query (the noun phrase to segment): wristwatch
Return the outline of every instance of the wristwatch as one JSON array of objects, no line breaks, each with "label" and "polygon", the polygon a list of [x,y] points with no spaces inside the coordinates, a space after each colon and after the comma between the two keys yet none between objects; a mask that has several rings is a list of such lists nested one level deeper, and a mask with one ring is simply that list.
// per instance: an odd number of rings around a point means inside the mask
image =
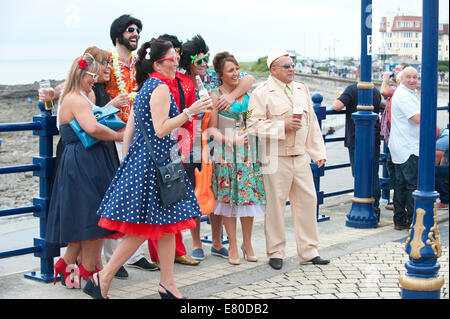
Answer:
[{"label": "wristwatch", "polygon": [[184,112],[187,116],[189,121],[192,121],[193,119],[193,117],[189,110],[190,109],[185,108],[183,111],[183,114]]}]

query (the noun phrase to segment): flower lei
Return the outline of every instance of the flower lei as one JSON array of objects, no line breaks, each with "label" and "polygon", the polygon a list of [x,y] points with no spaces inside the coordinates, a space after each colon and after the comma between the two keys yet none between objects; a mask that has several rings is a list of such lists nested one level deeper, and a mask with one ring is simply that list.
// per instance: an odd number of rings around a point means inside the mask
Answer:
[{"label": "flower lei", "polygon": [[[119,62],[119,58],[118,54],[117,49],[113,47],[111,50],[113,63],[114,72],[119,90],[122,93],[127,93],[130,100],[133,100],[137,94],[136,89],[137,89],[137,85],[135,82],[135,85],[131,93],[128,93],[126,89],[126,85],[123,79],[123,76],[121,72],[121,68]],[[135,69],[131,67],[131,77],[135,77]],[[134,56],[135,58],[136,54],[133,50],[132,55],[133,58]]]}]

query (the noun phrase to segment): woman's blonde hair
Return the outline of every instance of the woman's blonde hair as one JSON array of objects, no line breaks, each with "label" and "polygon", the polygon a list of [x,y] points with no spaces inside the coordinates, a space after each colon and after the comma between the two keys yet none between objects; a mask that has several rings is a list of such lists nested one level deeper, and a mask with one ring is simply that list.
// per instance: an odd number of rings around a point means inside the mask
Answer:
[{"label": "woman's blonde hair", "polygon": [[95,46],[91,46],[86,49],[84,53],[86,54],[87,53],[92,55],[97,62],[109,61],[110,59],[110,54],[106,51],[99,48]]},{"label": "woman's blonde hair", "polygon": [[[63,92],[61,98],[61,103],[66,95],[72,92],[76,92],[79,93],[81,89],[81,80],[84,75],[88,72],[97,73],[100,71],[100,63],[96,62],[93,56],[88,53],[86,53],[81,56],[76,58],[73,62],[68,74],[65,84]],[[85,60],[87,65],[83,68],[80,67],[80,60]]]}]

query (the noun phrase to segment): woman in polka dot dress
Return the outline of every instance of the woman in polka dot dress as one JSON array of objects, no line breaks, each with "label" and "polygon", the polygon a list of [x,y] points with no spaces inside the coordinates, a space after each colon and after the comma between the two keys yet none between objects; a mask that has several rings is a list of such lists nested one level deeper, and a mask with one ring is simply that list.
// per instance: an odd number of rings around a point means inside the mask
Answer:
[{"label": "woman in polka dot dress", "polygon": [[[139,126],[134,119],[135,115],[132,111],[124,136],[123,152],[125,156],[108,189],[97,213],[101,216],[99,225],[104,228],[117,231],[127,235],[114,252],[113,256],[103,270],[93,276],[83,291],[95,298],[106,298],[108,290],[115,273],[132,255],[145,240],[157,239],[161,273],[158,291],[162,298],[183,298],[176,286],[173,275],[175,244],[175,232],[196,227],[195,219],[202,215],[191,184],[185,174],[187,198],[171,205],[165,209],[162,208],[156,182],[155,167]],[[137,109],[142,118],[146,131],[155,153],[156,158],[160,158],[167,154],[177,143],[171,133],[180,127],[194,115],[204,111],[212,102],[209,97],[196,102],[188,110],[180,114],[174,99],[169,90],[168,86],[158,79],[147,77],[151,72],[158,72],[174,80],[179,57],[169,41],[154,40],[144,43],[138,52],[138,60],[136,64],[136,76],[139,92],[135,99],[133,107]]]}]

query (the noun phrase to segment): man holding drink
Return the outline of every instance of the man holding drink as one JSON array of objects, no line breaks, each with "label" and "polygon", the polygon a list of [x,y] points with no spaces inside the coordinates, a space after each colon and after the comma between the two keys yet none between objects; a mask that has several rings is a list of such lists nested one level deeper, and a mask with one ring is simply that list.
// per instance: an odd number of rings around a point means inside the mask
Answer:
[{"label": "man holding drink", "polygon": [[258,86],[251,95],[249,103],[249,111],[251,115],[247,120],[247,126],[248,134],[258,136],[267,140],[266,145],[273,144],[278,148],[274,151],[269,147],[265,148],[271,152],[264,154],[271,170],[263,170],[263,174],[267,200],[265,220],[266,251],[271,267],[275,269],[281,269],[285,252],[285,245],[284,214],[286,206],[286,199],[290,201],[298,254],[300,263],[328,264],[329,260],[322,259],[318,252],[318,236],[316,216],[317,198],[310,165],[310,157],[320,167],[326,162],[326,151],[321,131],[313,108],[309,89],[304,83],[294,82],[294,66],[293,61],[285,50],[275,49],[269,54],[267,63],[271,73],[268,80]]}]

